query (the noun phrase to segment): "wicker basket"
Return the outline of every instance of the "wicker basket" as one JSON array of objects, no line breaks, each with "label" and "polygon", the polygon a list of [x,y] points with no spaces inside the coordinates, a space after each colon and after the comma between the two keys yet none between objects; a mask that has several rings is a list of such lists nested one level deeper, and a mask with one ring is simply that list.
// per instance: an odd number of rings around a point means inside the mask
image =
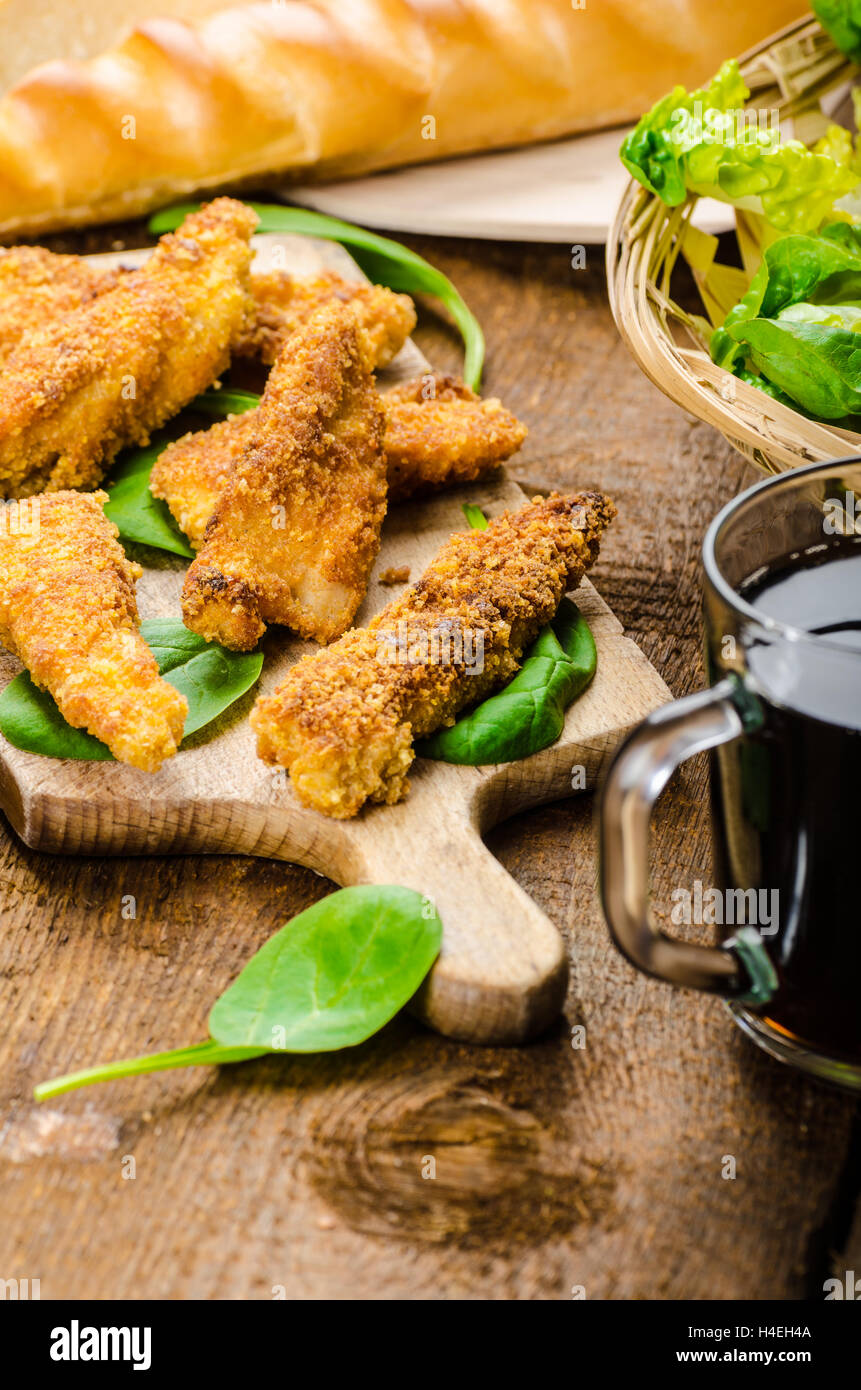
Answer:
[{"label": "wicker basket", "polygon": [[[673,210],[632,180],[626,188],[607,244],[607,274],[611,308],[619,330],[641,368],[662,391],[691,414],[715,426],[737,450],[768,473],[784,471],[809,462],[861,453],[861,434],[812,421],[712,363],[708,351],[710,322],[683,309],[672,300],[672,277],[680,256],[696,242],[699,260],[707,240],[716,250],[717,242],[690,225],[695,196]],[[741,60],[741,69],[751,93],[749,108],[779,109],[782,118],[792,116],[798,136],[808,141],[825,129],[819,105],[822,95],[848,82],[856,70],[815,20],[808,19],[789,27]],[[743,248],[744,214],[737,214],[737,230]]]}]

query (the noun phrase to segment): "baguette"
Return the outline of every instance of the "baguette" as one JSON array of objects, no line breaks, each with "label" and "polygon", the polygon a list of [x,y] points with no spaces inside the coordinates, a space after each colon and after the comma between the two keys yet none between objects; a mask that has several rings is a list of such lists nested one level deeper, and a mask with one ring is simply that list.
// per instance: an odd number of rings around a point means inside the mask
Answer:
[{"label": "baguette", "polygon": [[232,0],[0,0],[0,93],[4,92],[38,64],[60,57],[67,59],[87,59],[121,42],[135,25],[148,18],[170,12],[173,18],[199,19],[216,10],[226,8]]},{"label": "baguette", "polygon": [[760,0],[759,4],[708,5],[692,0],[591,0],[581,9],[568,0],[285,0],[221,10],[194,23],[167,17],[145,20],[118,48],[86,61],[54,61],[35,68],[0,100],[0,237],[139,215],[178,198],[225,187],[240,189],[278,178],[325,179],[505,145],[510,146],[630,121],[677,81],[690,86],[708,78],[722,60],[804,13],[803,0]]}]

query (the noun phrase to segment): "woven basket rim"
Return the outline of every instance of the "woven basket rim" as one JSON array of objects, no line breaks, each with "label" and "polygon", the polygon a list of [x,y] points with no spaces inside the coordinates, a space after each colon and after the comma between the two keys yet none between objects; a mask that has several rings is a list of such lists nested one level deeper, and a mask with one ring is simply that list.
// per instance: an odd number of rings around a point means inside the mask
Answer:
[{"label": "woven basket rim", "polygon": [[[606,244],[606,271],[611,312],[622,337],[641,369],[662,392],[692,415],[714,426],[742,455],[769,474],[803,465],[861,451],[861,434],[813,421],[714,364],[700,342],[696,325],[669,297],[669,283],[697,197],[692,194],[681,208],[669,208],[632,178],[623,191]],[[744,76],[772,74],[779,98],[773,104],[798,111],[798,93],[788,92],[780,58],[781,50],[793,41],[809,39],[812,47],[818,43],[821,61],[835,72],[810,90],[817,95],[840,86],[854,68],[810,15],[786,27],[746,52],[739,61]],[[691,346],[684,346],[676,337],[687,334]]]}]

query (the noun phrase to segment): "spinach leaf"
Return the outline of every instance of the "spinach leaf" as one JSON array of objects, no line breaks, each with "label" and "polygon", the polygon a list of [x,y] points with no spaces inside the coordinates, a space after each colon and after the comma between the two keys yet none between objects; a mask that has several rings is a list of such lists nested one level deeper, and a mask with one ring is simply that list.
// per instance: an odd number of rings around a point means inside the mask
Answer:
[{"label": "spinach leaf", "polygon": [[249,391],[231,388],[209,389],[196,398],[187,409],[206,414],[222,417],[232,414],[240,414],[256,408],[260,400],[260,395]]},{"label": "spinach leaf", "polygon": [[255,955],[212,1008],[209,1019],[210,1039],[192,1046],[90,1068],[37,1085],[33,1095],[39,1101],[88,1084],[180,1066],[215,1065],[250,1059],[270,1052],[307,1053],[330,1051],[357,1045],[381,1029],[413,996],[437,957],[442,941],[441,923],[433,905],[418,893],[404,887],[367,885],[339,890],[312,906],[284,926]]},{"label": "spinach leaf", "polygon": [[337,1050],[361,1043],[388,1022],[417,989],[438,954],[441,942],[441,926],[435,910],[417,893],[405,888],[364,885],[336,893],[311,906],[266,943],[212,1008],[209,1019],[210,1035],[224,1046],[250,1046],[301,1053]]},{"label": "spinach leaf", "polygon": [[591,630],[574,603],[564,597],[555,618],[539,635],[525,657],[520,671],[503,690],[487,699],[452,725],[417,745],[418,755],[448,762],[473,766],[511,761],[531,755],[557,741],[563,729],[566,709],[585,688],[595,675],[597,655]]},{"label": "spinach leaf", "polygon": [[808,412],[784,392],[770,382],[764,377],[744,368],[739,368],[735,373],[738,379],[761,390],[765,395],[787,407],[807,416]]},{"label": "spinach leaf", "polygon": [[[520,671],[503,690],[485,700],[453,725],[416,744],[418,755],[457,764],[474,766],[511,761],[531,755],[555,742],[563,730],[566,709],[594,678],[597,661],[596,645],[589,626],[573,602],[564,597],[553,621],[544,628],[524,658]],[[480,509],[471,504],[462,507],[473,529],[486,529],[488,522]]]},{"label": "spinach leaf", "polygon": [[7,742],[22,750],[54,757],[81,760],[113,760],[113,756],[106,745],[83,730],[70,726],[60,712],[52,696],[46,691],[37,688],[26,670],[13,678],[0,695],[0,731]]},{"label": "spinach leaf", "polygon": [[[155,655],[161,675],[187,698],[189,708],[184,729],[185,738],[205,727],[250,689],[258,679],[263,662],[263,653],[237,654],[207,642],[174,620],[152,619],[141,622],[141,633]],[[14,747],[45,756],[81,760],[112,760],[112,754],[99,739],[68,724],[48,692],[38,689],[26,671],[15,677],[0,695],[0,732]]]},{"label": "spinach leaf", "polygon": [[[298,234],[336,241],[348,247],[359,266],[372,281],[409,294],[426,293],[439,299],[450,312],[465,344],[464,379],[473,390],[479,390],[485,350],[484,339],[480,325],[450,280],[416,253],[397,242],[353,225],[310,210],[280,205],[249,203],[259,218],[258,233]],[[148,225],[150,232],[157,235],[174,230],[188,214],[199,207],[200,203],[185,203],[163,209],[150,218]]]},{"label": "spinach leaf", "polygon": [[462,510],[471,528],[481,530],[487,529],[489,523],[486,517],[482,511],[477,505],[465,502],[462,506]]},{"label": "spinach leaf", "polygon": [[[722,333],[729,334],[734,327],[759,317],[774,318],[790,306],[809,300],[818,303],[845,303],[861,297],[861,230],[842,224],[832,224],[818,236],[795,235],[782,238],[766,248],[762,262],[752,280],[747,292],[726,316],[721,330],[717,330],[715,339],[724,344]],[[722,363],[720,356],[713,351],[713,359]]]},{"label": "spinach leaf", "polygon": [[258,680],[263,664],[263,654],[232,652],[191,632],[180,622],[168,619],[150,619],[141,623],[141,632],[156,657],[160,674],[187,698],[189,708],[184,728],[184,737],[188,737],[206,726],[244,695]]},{"label": "spinach leaf", "polygon": [[145,448],[126,452],[122,455],[107,481],[108,499],[104,509],[107,517],[117,526],[121,538],[171,552],[187,558],[194,558],[194,551],[174,520],[166,504],[152,496],[149,489],[149,480],[154,462],[170,441],[164,439]]}]

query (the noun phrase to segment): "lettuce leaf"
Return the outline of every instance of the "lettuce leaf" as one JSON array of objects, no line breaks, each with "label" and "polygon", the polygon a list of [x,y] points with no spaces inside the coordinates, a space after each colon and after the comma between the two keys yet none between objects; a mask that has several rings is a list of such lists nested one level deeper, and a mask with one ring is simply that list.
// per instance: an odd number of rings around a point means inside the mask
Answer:
[{"label": "lettuce leaf", "polygon": [[777,317],[779,323],[806,323],[838,328],[849,332],[858,333],[861,328],[861,305],[822,305],[810,303],[797,303],[786,307]]},{"label": "lettuce leaf", "polygon": [[711,197],[760,214],[775,228],[785,233],[813,231],[832,215],[835,201],[857,186],[860,177],[848,162],[843,145],[835,147],[839,161],[830,152],[810,150],[798,140],[783,140],[764,112],[744,109],[749,93],[735,60],[729,60],[707,87],[689,93],[679,86],[646,114],[621,145],[620,158],[632,176],[671,207],[680,205],[690,193]]},{"label": "lettuce leaf", "polygon": [[774,317],[787,307],[808,300],[823,303],[850,302],[861,295],[861,229],[842,223],[835,223],[825,228],[818,236],[792,235],[780,239],[766,249],[762,263],[744,297],[730,312],[724,326],[757,316]]},{"label": "lettuce leaf", "polygon": [[709,346],[713,360],[747,381],[756,373],[808,414],[821,419],[838,420],[861,409],[861,229],[835,222],[817,236],[792,235],[781,238],[765,249],[763,261],[743,298],[730,310],[722,327],[714,332]]},{"label": "lettuce leaf", "polygon": [[861,62],[861,0],[813,0],[811,7],[814,13],[839,48],[856,62]]},{"label": "lettuce leaf", "polygon": [[802,414],[808,414],[794,400],[762,376],[745,369],[737,373],[738,379],[754,386],[772,399],[792,409],[800,410]]},{"label": "lettuce leaf", "polygon": [[832,326],[837,320],[833,309],[820,309],[822,318],[817,320],[814,306],[808,306],[815,311],[808,319],[792,319],[786,312],[776,319],[755,319],[728,331],[731,337],[736,334],[743,341],[747,358],[766,378],[816,417],[826,420],[839,420],[848,415],[861,413],[861,336],[850,327]]}]

